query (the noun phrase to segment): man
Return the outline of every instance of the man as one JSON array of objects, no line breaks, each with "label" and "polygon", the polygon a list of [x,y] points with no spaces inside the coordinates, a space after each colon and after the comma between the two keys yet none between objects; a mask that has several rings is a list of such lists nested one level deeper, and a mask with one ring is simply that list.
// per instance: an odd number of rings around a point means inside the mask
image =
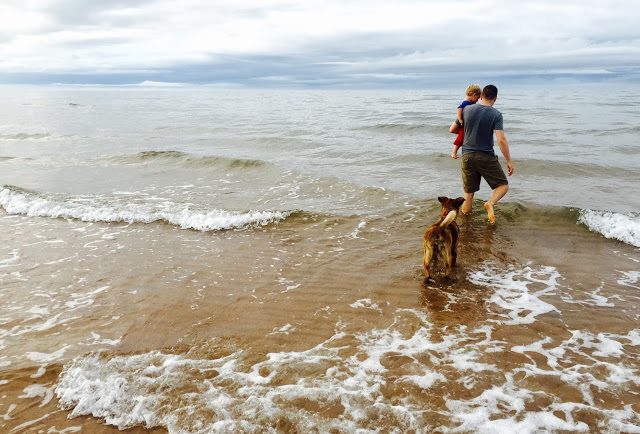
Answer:
[{"label": "man", "polygon": [[497,88],[493,85],[486,85],[482,91],[479,103],[465,107],[463,111],[464,140],[462,146],[462,157],[461,168],[465,202],[461,208],[463,214],[471,213],[474,193],[479,190],[480,181],[483,177],[493,190],[491,197],[484,205],[488,215],[489,224],[495,224],[494,207],[507,192],[509,188],[507,179],[494,151],[493,132],[498,140],[498,145],[506,161],[509,177],[514,173],[514,167],[509,150],[509,145],[503,130],[503,118],[501,113],[493,107],[497,99]]}]

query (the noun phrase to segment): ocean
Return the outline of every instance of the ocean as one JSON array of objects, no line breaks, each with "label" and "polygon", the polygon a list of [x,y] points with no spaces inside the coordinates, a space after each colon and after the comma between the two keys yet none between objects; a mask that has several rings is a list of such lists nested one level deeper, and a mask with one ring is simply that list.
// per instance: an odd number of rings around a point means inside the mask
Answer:
[{"label": "ocean", "polygon": [[495,107],[502,112],[515,168],[508,195],[496,206],[496,225],[488,226],[482,204],[491,191],[483,181],[470,218],[457,218],[461,229],[458,265],[450,277],[440,268],[428,283],[422,278],[422,233],[440,214],[439,196],[462,197],[459,161],[449,158],[454,135],[447,133],[466,84],[457,89],[419,90],[257,90],[187,87],[3,86],[0,95],[0,431],[9,433],[136,432],[206,433],[211,432],[493,432],[640,432],[640,197],[640,88],[609,85],[575,85],[501,88]]}]

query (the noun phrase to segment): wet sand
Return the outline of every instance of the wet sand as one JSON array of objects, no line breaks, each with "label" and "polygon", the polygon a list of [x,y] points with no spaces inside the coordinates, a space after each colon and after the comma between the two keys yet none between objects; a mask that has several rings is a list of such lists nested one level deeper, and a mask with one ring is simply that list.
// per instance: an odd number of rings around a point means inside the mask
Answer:
[{"label": "wet sand", "polygon": [[[547,425],[558,430],[585,429],[594,432],[640,425],[640,413],[638,284],[628,270],[638,270],[638,248],[607,240],[564,218],[549,219],[514,205],[497,210],[497,225],[489,227],[478,203],[470,220],[461,222],[459,265],[451,279],[438,274],[433,281],[423,282],[420,265],[422,232],[438,213],[430,204],[417,203],[380,218],[343,217],[302,214],[279,224],[261,228],[204,233],[162,224],[106,224],[0,215],[1,239],[6,247],[21,242],[19,252],[2,251],[0,259],[9,258],[0,269],[3,305],[0,369],[0,428],[6,432],[76,432],[116,432],[117,426],[103,424],[104,417],[117,419],[132,432],[197,431],[220,419],[234,422],[214,429],[251,432],[270,428],[278,432],[349,431],[355,428],[388,431],[471,431],[503,418],[517,429],[535,425],[526,416],[543,412]],[[96,365],[105,376],[114,372],[138,386],[141,396],[154,395],[149,423],[128,423],[116,404],[112,416],[68,418],[74,406],[61,410],[60,391],[55,389],[64,366],[82,369]],[[137,363],[158,366],[157,383],[137,384]],[[171,354],[188,363],[170,374],[161,370]],[[474,420],[472,416],[477,408],[485,408],[486,422]],[[69,382],[78,385],[77,378],[67,371]]]}]

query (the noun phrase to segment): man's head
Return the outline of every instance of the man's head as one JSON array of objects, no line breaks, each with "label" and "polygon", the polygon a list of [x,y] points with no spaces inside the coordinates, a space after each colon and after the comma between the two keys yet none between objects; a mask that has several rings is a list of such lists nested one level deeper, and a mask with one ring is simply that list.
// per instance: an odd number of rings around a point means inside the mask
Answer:
[{"label": "man's head", "polygon": [[483,88],[481,97],[484,101],[489,102],[494,102],[497,98],[498,90],[496,86],[492,85],[488,85]]}]

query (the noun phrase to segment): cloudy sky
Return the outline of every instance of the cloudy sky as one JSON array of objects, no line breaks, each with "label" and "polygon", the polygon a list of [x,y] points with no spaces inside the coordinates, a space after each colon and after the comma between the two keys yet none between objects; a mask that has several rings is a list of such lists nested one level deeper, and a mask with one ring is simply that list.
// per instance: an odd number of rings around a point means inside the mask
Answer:
[{"label": "cloudy sky", "polygon": [[339,87],[420,86],[464,81],[513,80],[527,82],[569,80],[602,81],[640,81],[640,1],[636,0],[502,0],[421,0],[261,0],[0,0],[0,83],[74,83],[127,84],[147,81],[259,87]]}]

